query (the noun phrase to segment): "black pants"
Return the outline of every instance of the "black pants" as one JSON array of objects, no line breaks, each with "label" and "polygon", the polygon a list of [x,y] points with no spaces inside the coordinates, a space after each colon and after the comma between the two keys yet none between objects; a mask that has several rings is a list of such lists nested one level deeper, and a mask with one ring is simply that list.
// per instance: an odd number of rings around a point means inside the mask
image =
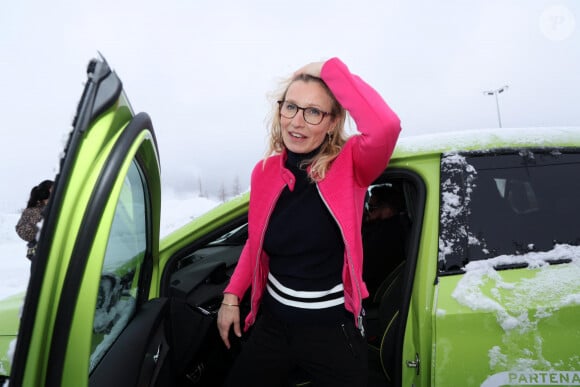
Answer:
[{"label": "black pants", "polygon": [[245,386],[260,387],[292,386],[299,382],[310,381],[313,387],[333,386],[360,387],[366,386],[368,377],[367,348],[366,342],[352,320],[347,318],[334,324],[320,325],[290,325],[267,314],[263,314],[259,317],[247,342],[243,343],[241,351],[226,381],[227,387],[241,387]]}]

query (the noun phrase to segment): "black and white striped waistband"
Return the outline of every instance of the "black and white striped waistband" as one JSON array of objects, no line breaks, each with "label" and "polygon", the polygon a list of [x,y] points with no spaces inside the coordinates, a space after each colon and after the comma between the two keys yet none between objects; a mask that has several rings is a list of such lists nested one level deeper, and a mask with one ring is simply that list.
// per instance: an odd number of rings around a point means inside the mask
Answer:
[{"label": "black and white striped waistband", "polygon": [[268,275],[268,282],[266,287],[268,292],[272,298],[285,305],[297,308],[308,309],[322,309],[336,306],[344,303],[344,291],[343,284],[339,284],[328,290],[316,291],[299,291],[283,286],[270,272]]}]

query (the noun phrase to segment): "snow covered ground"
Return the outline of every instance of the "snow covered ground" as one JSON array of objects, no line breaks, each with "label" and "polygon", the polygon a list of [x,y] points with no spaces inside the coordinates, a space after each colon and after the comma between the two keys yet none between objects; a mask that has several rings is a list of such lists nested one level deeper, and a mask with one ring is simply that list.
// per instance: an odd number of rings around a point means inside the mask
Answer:
[{"label": "snow covered ground", "polygon": [[14,228],[19,217],[17,212],[0,214],[0,300],[15,294],[19,293],[26,289],[29,275],[30,265],[29,261],[25,258],[26,250],[26,243],[19,238],[16,234]]},{"label": "snow covered ground", "polygon": [[[29,276],[30,264],[26,257],[26,243],[18,237],[14,229],[20,215],[20,209],[15,209],[10,213],[0,213],[0,301],[12,295],[20,293],[26,289]],[[219,204],[217,200],[200,197],[195,194],[184,194],[164,193],[164,199],[162,203],[161,226],[161,236],[166,235],[181,226]]]}]

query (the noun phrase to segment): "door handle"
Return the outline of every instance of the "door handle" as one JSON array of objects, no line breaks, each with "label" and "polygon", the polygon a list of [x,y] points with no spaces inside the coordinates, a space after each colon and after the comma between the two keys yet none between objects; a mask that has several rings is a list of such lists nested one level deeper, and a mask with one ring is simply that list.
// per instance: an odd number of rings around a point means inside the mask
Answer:
[{"label": "door handle", "polygon": [[415,360],[413,361],[407,360],[406,363],[407,367],[410,368],[415,368],[416,370],[416,375],[419,375],[420,373],[420,361],[418,353],[416,353]]}]

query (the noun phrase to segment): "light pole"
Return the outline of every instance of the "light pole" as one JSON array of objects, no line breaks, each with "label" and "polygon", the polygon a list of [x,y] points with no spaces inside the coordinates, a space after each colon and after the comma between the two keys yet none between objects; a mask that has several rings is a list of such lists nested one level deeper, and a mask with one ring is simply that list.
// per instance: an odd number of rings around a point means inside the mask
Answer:
[{"label": "light pole", "polygon": [[500,111],[498,96],[501,93],[508,89],[508,85],[506,85],[502,87],[494,90],[488,90],[483,92],[484,95],[493,96],[491,95],[495,96],[497,111],[499,125],[500,129],[502,127]]}]

